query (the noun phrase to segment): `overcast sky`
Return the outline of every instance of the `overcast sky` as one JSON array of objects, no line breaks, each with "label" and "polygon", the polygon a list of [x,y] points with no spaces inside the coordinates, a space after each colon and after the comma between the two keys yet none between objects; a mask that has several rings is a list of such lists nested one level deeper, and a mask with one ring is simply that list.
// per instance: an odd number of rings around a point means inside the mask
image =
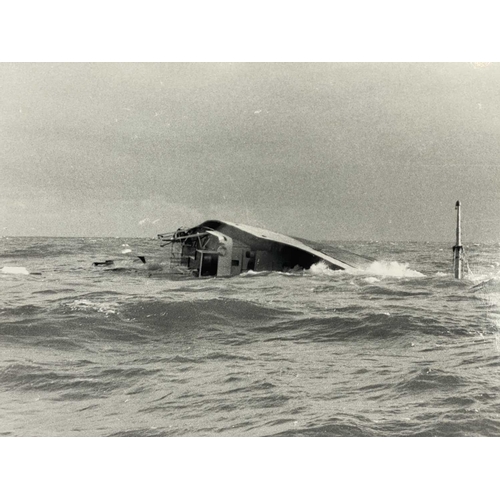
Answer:
[{"label": "overcast sky", "polygon": [[317,239],[432,240],[454,243],[455,201],[461,199],[464,213],[464,237],[471,241],[500,241],[500,64],[382,63],[219,63],[23,64],[0,63],[0,235],[92,236],[148,236],[215,218],[255,225],[283,233]]}]

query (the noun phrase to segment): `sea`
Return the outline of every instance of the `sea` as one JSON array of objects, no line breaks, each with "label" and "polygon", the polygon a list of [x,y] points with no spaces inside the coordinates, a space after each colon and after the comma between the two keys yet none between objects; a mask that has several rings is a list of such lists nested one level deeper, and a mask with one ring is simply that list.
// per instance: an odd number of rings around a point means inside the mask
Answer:
[{"label": "sea", "polygon": [[[467,266],[463,281],[453,278],[451,242],[330,242],[345,250],[370,257],[374,261],[353,272],[333,271],[320,263],[305,271],[249,273],[230,278],[196,278],[179,272],[169,261],[169,251],[152,238],[82,238],[0,237],[0,436],[166,436],[313,436],[499,436],[500,428],[500,243],[466,245]],[[110,259],[109,265],[93,265]]]}]

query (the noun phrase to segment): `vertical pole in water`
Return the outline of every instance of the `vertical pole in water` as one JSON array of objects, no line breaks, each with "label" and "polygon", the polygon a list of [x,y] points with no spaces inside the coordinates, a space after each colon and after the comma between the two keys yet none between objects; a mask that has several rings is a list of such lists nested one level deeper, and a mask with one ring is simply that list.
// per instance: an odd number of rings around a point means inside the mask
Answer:
[{"label": "vertical pole in water", "polygon": [[454,260],[454,275],[456,279],[462,279],[463,271],[463,249],[461,239],[461,206],[460,201],[457,201],[455,208],[457,211],[457,218],[456,239],[456,243],[453,248]]}]

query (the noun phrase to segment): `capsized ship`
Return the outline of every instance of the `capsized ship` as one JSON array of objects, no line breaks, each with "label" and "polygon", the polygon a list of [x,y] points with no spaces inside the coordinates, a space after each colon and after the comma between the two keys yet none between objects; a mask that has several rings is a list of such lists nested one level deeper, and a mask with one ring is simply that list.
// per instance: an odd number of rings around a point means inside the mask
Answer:
[{"label": "capsized ship", "polygon": [[323,262],[332,270],[354,270],[360,265],[370,263],[372,260],[344,250],[298,238],[294,238],[270,231],[242,224],[216,220],[209,220],[190,228],[179,228],[176,232],[159,234],[158,238],[162,241],[161,246],[171,245],[171,264],[187,269],[195,276],[202,277],[208,276],[227,277],[250,271],[284,271],[308,269],[314,264]]}]

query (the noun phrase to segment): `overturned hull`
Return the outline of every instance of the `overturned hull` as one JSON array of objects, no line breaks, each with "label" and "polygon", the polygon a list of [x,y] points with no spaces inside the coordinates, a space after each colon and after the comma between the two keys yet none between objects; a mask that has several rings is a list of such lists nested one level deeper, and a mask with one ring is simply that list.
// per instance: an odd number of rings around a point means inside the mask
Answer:
[{"label": "overturned hull", "polygon": [[321,251],[321,245],[246,225],[216,220],[210,220],[190,228],[180,228],[176,232],[157,235],[164,245],[171,245],[171,259],[172,263],[190,270],[194,276],[210,276],[225,277],[234,276],[246,271],[288,271],[294,269],[309,269],[312,265],[322,261],[332,270],[355,270],[356,266],[339,259],[330,252]]}]

